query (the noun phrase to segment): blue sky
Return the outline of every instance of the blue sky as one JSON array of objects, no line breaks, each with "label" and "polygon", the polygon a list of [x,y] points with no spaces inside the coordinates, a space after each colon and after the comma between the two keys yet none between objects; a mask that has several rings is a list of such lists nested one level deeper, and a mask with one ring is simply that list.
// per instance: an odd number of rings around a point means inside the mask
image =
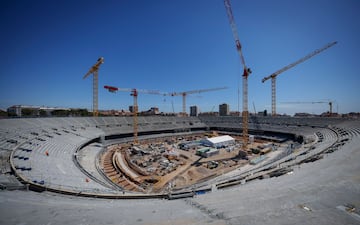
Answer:
[{"label": "blue sky", "polygon": [[[92,79],[82,80],[83,76],[101,55],[106,60],[99,70],[99,109],[127,109],[134,99],[126,92],[110,93],[103,89],[104,84],[125,88],[134,88],[172,92],[227,86],[226,90],[190,95],[187,99],[187,111],[190,105],[198,105],[201,111],[218,110],[218,104],[228,103],[232,111],[243,108],[238,93],[241,82],[242,69],[222,0],[130,1],[102,1],[98,0],[76,1],[15,0],[11,1],[0,1],[0,108],[5,109],[13,104],[92,108]],[[262,78],[332,41],[338,41],[338,44],[278,76],[277,83],[277,112],[291,114],[298,112],[320,113],[328,110],[328,104],[303,104],[289,105],[281,102],[334,100],[334,110],[343,113],[360,110],[359,68],[360,50],[360,2],[356,0],[305,0],[301,1],[285,0],[231,0],[233,11],[246,62],[253,72],[249,78],[249,111],[266,109],[271,113],[271,82],[261,83]],[[173,103],[176,112],[181,111],[182,97],[169,97],[142,94],[138,100],[140,110],[145,110],[153,106],[159,107],[161,111],[171,112]]]}]

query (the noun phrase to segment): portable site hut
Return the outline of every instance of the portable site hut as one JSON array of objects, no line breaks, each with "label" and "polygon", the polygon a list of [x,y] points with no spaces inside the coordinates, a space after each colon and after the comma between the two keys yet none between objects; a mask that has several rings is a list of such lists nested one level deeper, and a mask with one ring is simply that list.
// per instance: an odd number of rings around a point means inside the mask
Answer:
[{"label": "portable site hut", "polygon": [[203,139],[201,142],[204,146],[208,146],[210,147],[217,148],[226,147],[230,145],[235,144],[235,139],[228,135],[225,135],[221,136],[215,137]]},{"label": "portable site hut", "polygon": [[209,157],[219,154],[219,149],[211,148],[213,149],[208,150],[210,151],[205,152],[205,157]]},{"label": "portable site hut", "polygon": [[204,157],[210,157],[214,155],[219,154],[219,150],[214,148],[205,147],[205,148],[198,149],[196,152],[196,156],[197,155]]},{"label": "portable site hut", "polygon": [[205,153],[211,149],[207,147],[206,147],[204,148],[203,148],[196,150],[196,155],[203,156],[204,156]]}]

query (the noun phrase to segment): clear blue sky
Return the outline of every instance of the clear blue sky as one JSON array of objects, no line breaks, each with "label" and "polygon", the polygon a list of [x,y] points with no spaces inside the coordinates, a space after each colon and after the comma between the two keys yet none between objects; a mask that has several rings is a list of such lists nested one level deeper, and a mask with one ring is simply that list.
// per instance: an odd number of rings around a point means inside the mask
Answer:
[{"label": "clear blue sky", "polygon": [[[116,1],[85,0],[81,1],[16,0],[0,2],[0,108],[5,109],[13,104],[92,108],[92,79],[81,79],[101,55],[106,59],[99,72],[99,109],[127,109],[133,99],[127,92],[110,93],[103,89],[104,84],[118,87],[157,90],[168,92],[228,86],[227,90],[191,95],[187,98],[187,111],[190,105],[198,105],[202,111],[218,110],[218,104],[228,103],[232,111],[243,108],[238,103],[238,90],[241,85],[241,66],[224,6],[223,0],[132,1],[128,0]],[[285,105],[280,102],[293,101],[320,101],[329,99],[335,101],[333,110],[342,113],[360,110],[359,66],[360,52],[360,0],[272,0],[231,0],[233,11],[246,62],[253,72],[249,78],[249,112],[253,111],[253,102],[257,111],[266,109],[271,112],[271,82],[261,83],[262,78],[332,41],[338,41],[338,44],[277,77],[277,112],[291,114],[298,112],[320,113],[328,110],[328,104]],[[139,106],[141,111],[157,105],[161,111],[172,112],[172,101],[176,111],[181,111],[182,97],[168,97],[139,94]]]}]

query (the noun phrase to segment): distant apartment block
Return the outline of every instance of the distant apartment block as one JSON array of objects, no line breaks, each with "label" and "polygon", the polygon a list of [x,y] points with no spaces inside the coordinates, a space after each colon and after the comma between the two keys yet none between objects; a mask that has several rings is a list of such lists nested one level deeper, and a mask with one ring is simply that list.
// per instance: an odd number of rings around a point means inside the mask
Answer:
[{"label": "distant apartment block", "polygon": [[190,116],[196,116],[194,117],[198,116],[199,112],[199,110],[198,106],[190,106]]},{"label": "distant apartment block", "polygon": [[222,116],[226,116],[230,115],[229,104],[224,103],[220,105],[219,106],[219,115]]}]

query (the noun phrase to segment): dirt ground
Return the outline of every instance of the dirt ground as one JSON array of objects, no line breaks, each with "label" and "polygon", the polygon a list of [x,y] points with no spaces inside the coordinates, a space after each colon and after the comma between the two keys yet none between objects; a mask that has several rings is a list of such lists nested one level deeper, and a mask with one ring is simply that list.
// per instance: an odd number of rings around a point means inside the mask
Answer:
[{"label": "dirt ground", "polygon": [[[177,137],[167,138],[163,140],[159,139],[151,143],[166,149],[170,149],[178,153],[177,157],[173,158],[168,158],[168,163],[178,165],[167,173],[164,173],[164,169],[162,169],[160,174],[158,169],[152,174],[145,176],[139,174],[139,178],[144,182],[151,176],[156,177],[157,182],[151,184],[147,184],[148,189],[154,192],[159,192],[171,189],[178,189],[190,186],[199,182],[205,181],[233,170],[247,164],[248,160],[241,159],[237,157],[241,148],[241,143],[240,145],[241,137],[239,136],[234,136],[236,143],[232,148],[225,148],[219,149],[219,153],[210,157],[204,158],[196,155],[196,150],[202,146],[194,147],[188,150],[183,150],[176,147],[180,142],[188,140],[198,140],[204,137],[203,135],[198,135],[195,137],[191,137],[181,138]],[[248,149],[257,147],[265,142],[256,140],[254,143],[248,145]],[[139,148],[148,148],[151,142],[151,140],[139,146]],[[151,154],[147,155],[141,159],[152,158]],[[159,166],[161,164],[152,162],[153,165]],[[248,158],[252,158],[251,154]],[[126,168],[127,170],[131,170],[130,168]]]}]

